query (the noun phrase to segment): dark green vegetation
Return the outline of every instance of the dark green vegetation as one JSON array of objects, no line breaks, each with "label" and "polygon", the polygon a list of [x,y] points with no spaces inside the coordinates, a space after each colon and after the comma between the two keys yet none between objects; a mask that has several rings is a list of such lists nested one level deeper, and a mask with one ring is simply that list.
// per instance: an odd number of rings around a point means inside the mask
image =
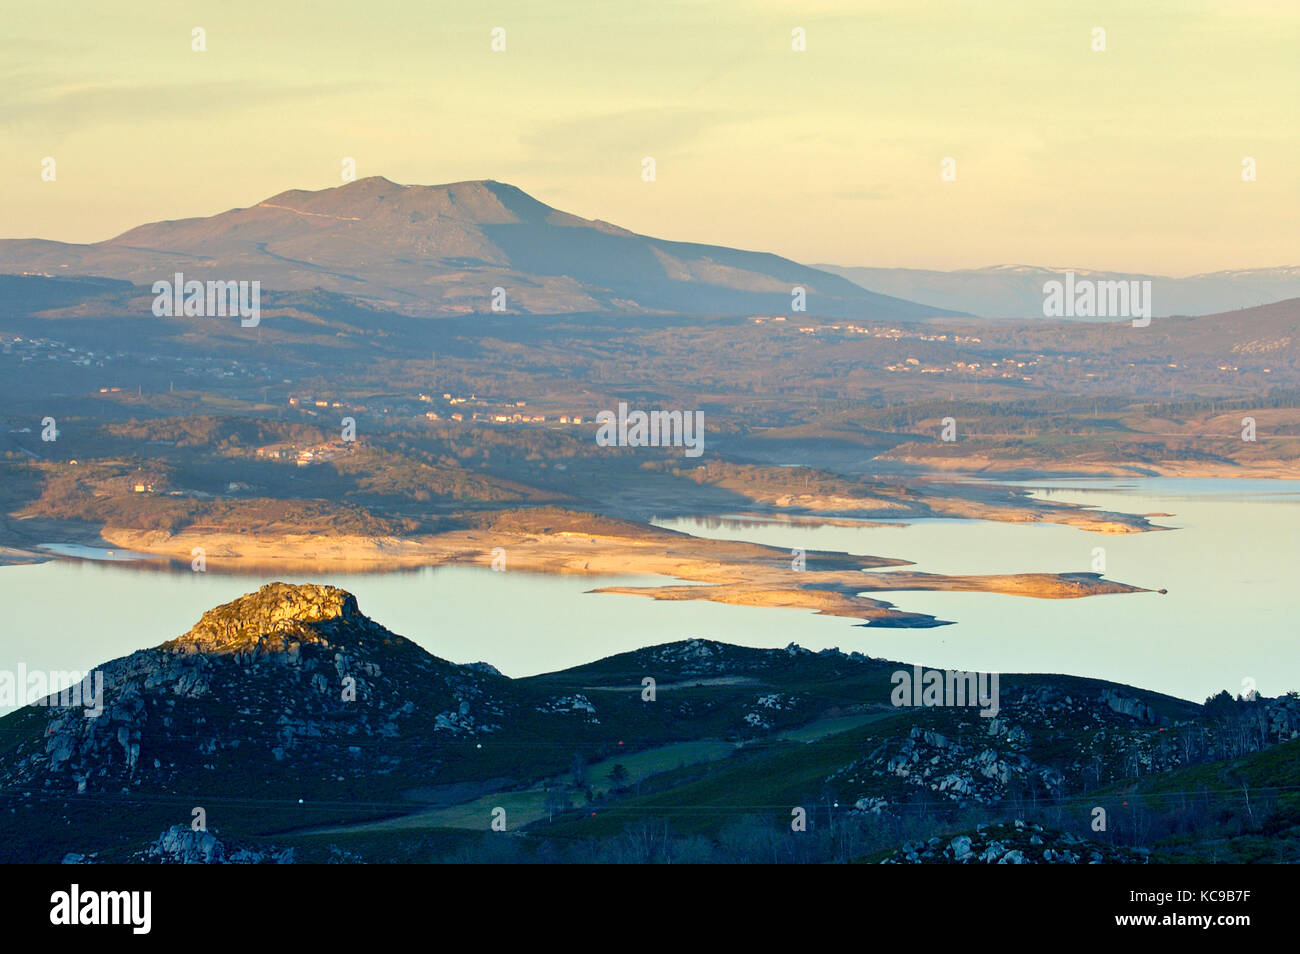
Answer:
[{"label": "dark green vegetation", "polygon": [[[272,585],[208,613],[185,637],[105,665],[105,713],[89,720],[80,709],[29,707],[0,720],[0,843],[5,861],[58,861],[70,852],[105,860],[139,857],[168,828],[188,825],[196,807],[223,841],[273,856],[292,847],[298,860],[434,861],[439,860],[790,861],[920,860],[981,825],[1026,823],[1025,846],[1064,853],[1054,860],[1299,860],[1296,784],[1300,699],[1212,700],[1205,707],[1095,680],[1058,676],[1004,676],[991,718],[972,707],[898,708],[890,700],[897,663],[838,651],[756,650],[699,640],[650,647],[561,672],[511,681],[484,664],[457,665],[438,659],[363,616],[351,595],[330,587]],[[1104,832],[1093,828],[1099,807],[1108,815]],[[798,810],[807,830],[791,830]],[[499,808],[504,831],[491,828]]]}]

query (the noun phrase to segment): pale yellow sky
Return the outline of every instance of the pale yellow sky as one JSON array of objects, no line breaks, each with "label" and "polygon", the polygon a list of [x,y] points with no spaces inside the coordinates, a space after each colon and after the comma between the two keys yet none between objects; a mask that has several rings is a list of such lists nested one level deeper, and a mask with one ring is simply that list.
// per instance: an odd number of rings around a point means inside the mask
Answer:
[{"label": "pale yellow sky", "polygon": [[[1285,0],[874,2],[733,2],[592,0],[306,3],[75,0],[64,4],[7,4],[0,44],[0,236],[99,241],[146,221],[217,213],[288,189],[338,186],[342,157],[356,157],[357,174],[425,184],[477,178],[504,180],[559,208],[660,237],[771,251],[802,261],[861,265],[960,268],[1008,262],[1181,273],[1300,263],[1300,2]],[[191,51],[193,27],[206,29],[206,53]],[[505,27],[506,51],[491,51],[491,29]],[[807,51],[791,50],[793,28],[806,29]],[[57,181],[42,182],[41,162],[55,158]],[[940,178],[944,157],[956,159],[956,182]],[[656,182],[642,181],[641,161],[656,159]],[[1242,182],[1242,160],[1257,163],[1257,182]],[[1106,52],[1092,51],[1094,27],[1105,29]]]}]

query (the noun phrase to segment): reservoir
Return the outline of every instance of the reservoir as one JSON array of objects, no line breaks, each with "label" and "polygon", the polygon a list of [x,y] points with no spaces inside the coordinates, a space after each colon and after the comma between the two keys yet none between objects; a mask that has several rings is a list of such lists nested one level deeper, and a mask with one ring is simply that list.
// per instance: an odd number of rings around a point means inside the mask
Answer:
[{"label": "reservoir", "polygon": [[1055,672],[1103,678],[1199,701],[1224,688],[1237,695],[1253,683],[1266,696],[1300,688],[1296,546],[1300,536],[1300,484],[1287,481],[1154,479],[1025,481],[1037,497],[1127,512],[1171,514],[1151,521],[1174,530],[1109,536],[1060,525],[936,519],[886,526],[830,526],[709,515],[659,521],[659,525],[700,536],[747,540],[784,548],[822,549],[911,560],[923,571],[962,574],[1090,571],[1101,547],[1108,578],[1169,593],[1138,593],[1053,601],[985,593],[888,592],[868,595],[953,622],[933,629],[875,628],[806,611],[589,593],[598,586],[667,584],[666,577],[540,575],[473,567],[426,568],[383,574],[201,574],[87,552],[41,564],[0,567],[0,594],[8,613],[0,637],[0,667],[77,671],[181,635],[208,609],[276,580],[333,584],[355,593],[362,612],[441,657],[457,662],[486,661],[511,677],[556,670],[659,643],[699,637],[758,647],[838,648],[932,667],[992,672]]}]

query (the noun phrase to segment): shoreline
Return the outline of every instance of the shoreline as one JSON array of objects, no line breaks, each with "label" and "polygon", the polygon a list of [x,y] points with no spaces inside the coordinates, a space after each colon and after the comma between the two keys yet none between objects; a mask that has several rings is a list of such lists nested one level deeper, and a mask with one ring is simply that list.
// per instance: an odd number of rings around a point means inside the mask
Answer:
[{"label": "shoreline", "polygon": [[[877,627],[928,628],[947,623],[929,615],[898,610],[893,603],[863,595],[871,592],[916,590],[986,592],[1050,599],[1151,591],[1086,573],[1034,573],[949,576],[904,569],[876,570],[912,566],[911,561],[830,551],[807,550],[804,569],[794,569],[788,550],[746,542],[720,540],[624,521],[553,511],[503,515],[488,527],[410,538],[238,533],[187,529],[176,534],[104,527],[95,546],[145,554],[187,567],[201,549],[206,569],[306,573],[388,572],[442,566],[473,566],[539,574],[593,576],[658,576],[682,582],[655,586],[602,586],[588,592],[645,596],[660,600],[705,600],[727,604],[799,609],[858,620]],[[158,569],[154,561],[114,560],[115,565]],[[45,559],[82,559],[54,555]]]}]

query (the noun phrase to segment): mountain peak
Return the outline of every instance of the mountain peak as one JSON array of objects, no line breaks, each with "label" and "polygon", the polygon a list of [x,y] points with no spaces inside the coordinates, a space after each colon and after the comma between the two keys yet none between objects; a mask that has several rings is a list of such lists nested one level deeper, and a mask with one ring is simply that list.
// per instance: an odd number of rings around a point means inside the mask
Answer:
[{"label": "mountain peak", "polygon": [[354,180],[340,187],[341,188],[363,188],[374,185],[385,186],[391,186],[404,188],[404,185],[393,181],[381,175],[375,175]]},{"label": "mountain peak", "polygon": [[355,596],[337,587],[310,584],[301,585],[273,582],[237,599],[208,610],[188,633],[166,645],[181,651],[211,653],[234,653],[266,644],[268,637],[283,637],[277,641],[325,642],[326,635],[339,625],[368,621],[359,610]]},{"label": "mountain peak", "polygon": [[[376,241],[397,241],[409,252],[412,245],[421,246],[432,240],[430,229],[438,226],[459,234],[482,226],[543,222],[559,212],[517,187],[491,179],[469,180],[433,185],[400,184],[381,176],[373,176],[318,190],[289,190],[262,200],[253,207],[254,213],[270,213],[279,226],[257,236],[277,243],[292,242],[303,235],[334,227],[361,229]],[[251,210],[234,210],[229,214],[240,220]]]},{"label": "mountain peak", "polygon": [[[434,184],[403,184],[378,175],[358,179],[339,185],[316,190],[290,190],[279,195],[374,197],[382,198],[407,194],[413,199],[427,200],[441,196],[450,196],[463,200],[471,198],[522,199],[542,205],[539,201],[517,186],[491,179],[477,179]],[[276,201],[277,195],[264,200],[262,204]]]}]

